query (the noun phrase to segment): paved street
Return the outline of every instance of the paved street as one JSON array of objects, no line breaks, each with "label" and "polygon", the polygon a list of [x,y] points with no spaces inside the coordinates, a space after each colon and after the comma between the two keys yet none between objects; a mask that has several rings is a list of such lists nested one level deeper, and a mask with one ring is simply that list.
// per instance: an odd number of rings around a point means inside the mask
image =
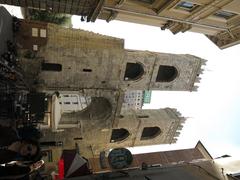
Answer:
[{"label": "paved street", "polygon": [[11,40],[11,42],[13,38],[12,25],[12,17],[9,13],[4,7],[0,6],[0,55],[7,50],[6,43],[7,40]]}]

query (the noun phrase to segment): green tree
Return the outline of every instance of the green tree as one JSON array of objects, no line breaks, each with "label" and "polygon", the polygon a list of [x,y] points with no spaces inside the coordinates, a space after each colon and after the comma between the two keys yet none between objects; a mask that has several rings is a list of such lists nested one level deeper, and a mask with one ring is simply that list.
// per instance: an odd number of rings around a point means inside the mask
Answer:
[{"label": "green tree", "polygon": [[28,12],[28,18],[32,20],[42,21],[46,22],[53,23],[67,27],[72,27],[71,19],[71,15],[63,14],[62,14],[51,12],[40,10],[30,9]]}]

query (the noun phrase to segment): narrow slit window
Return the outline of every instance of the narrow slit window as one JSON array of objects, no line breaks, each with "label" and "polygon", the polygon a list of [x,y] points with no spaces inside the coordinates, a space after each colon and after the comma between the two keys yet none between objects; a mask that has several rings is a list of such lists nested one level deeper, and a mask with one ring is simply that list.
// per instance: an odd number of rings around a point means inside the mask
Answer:
[{"label": "narrow slit window", "polygon": [[92,72],[92,69],[83,69],[83,72]]},{"label": "narrow slit window", "polygon": [[42,63],[42,68],[40,68],[44,71],[62,71],[62,65],[61,64],[49,63]]},{"label": "narrow slit window", "polygon": [[147,115],[140,115],[136,117],[140,118],[149,118],[149,116]]}]

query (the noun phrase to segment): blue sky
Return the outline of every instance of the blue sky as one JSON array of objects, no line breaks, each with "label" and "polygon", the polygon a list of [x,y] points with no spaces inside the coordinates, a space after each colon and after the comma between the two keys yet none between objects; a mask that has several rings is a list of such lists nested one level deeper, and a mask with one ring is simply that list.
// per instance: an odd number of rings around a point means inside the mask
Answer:
[{"label": "blue sky", "polygon": [[[108,23],[98,20],[94,23],[84,23],[80,21],[80,17],[73,16],[72,20],[75,28],[80,28],[103,34],[125,39],[125,48],[129,49],[146,50],[158,52],[182,54],[190,54],[195,55],[207,60],[207,64],[204,68],[205,70],[200,83],[198,92],[171,92],[157,91],[153,92],[151,104],[143,107],[155,109],[169,107],[176,108],[181,112],[183,116],[188,117],[177,143],[173,145],[161,145],[130,149],[135,153],[176,149],[183,148],[191,148],[195,146],[198,140],[201,140],[214,158],[226,154],[231,155],[240,160],[240,137],[239,133],[240,121],[240,113],[239,109],[240,105],[240,77],[239,73],[240,61],[240,45],[235,46],[224,50],[220,50],[203,35],[201,34],[187,32],[183,34],[181,33],[174,35],[168,31],[161,31],[160,28],[116,21]],[[19,14],[19,10],[13,9],[8,10],[15,14]]]}]

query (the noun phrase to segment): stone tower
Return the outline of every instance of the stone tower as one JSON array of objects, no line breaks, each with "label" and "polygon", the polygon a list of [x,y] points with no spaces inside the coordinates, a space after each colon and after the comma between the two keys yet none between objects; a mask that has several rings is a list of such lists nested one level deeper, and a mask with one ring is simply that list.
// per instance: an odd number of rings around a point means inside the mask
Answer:
[{"label": "stone tower", "polygon": [[[174,109],[168,108],[164,109],[152,110],[133,110],[124,114],[122,114],[115,118],[115,122],[116,126],[112,127],[106,124],[107,120],[103,121],[98,119],[84,120],[80,121],[79,127],[75,127],[67,128],[66,127],[64,131],[52,133],[51,131],[47,130],[44,131],[45,136],[43,137],[42,141],[62,141],[65,148],[70,148],[74,147],[77,142],[81,150],[82,155],[86,157],[92,157],[99,154],[102,151],[106,151],[113,148],[122,147],[129,147],[150,145],[159,144],[170,144],[176,142],[185,121],[185,118],[181,116],[181,114]],[[66,114],[61,118],[66,120],[68,115],[68,120],[71,119],[71,124],[77,123],[81,117],[77,112],[75,115]],[[65,122],[61,122],[60,126],[64,126]]]},{"label": "stone tower", "polygon": [[107,146],[112,149],[112,148],[119,147],[123,145],[126,147],[142,146],[146,145],[159,144],[175,143],[178,137],[183,126],[181,125],[185,122],[185,118],[181,116],[181,114],[175,109],[167,108],[162,109],[152,110],[133,110],[120,115],[118,119],[118,125],[116,128],[112,129],[111,136],[109,136],[108,141],[111,143]]},{"label": "stone tower", "polygon": [[[87,157],[93,156],[104,150],[116,147],[149,145],[158,144],[175,143],[184,119],[176,110],[170,108],[155,110],[139,110],[126,112],[121,114],[121,107],[124,97],[124,90],[153,90],[194,91],[197,89],[194,84],[199,82],[199,76],[202,72],[201,67],[204,64],[205,60],[189,55],[177,55],[144,51],[128,50],[124,49],[124,40],[80,30],[68,29],[60,27],[56,25],[24,20],[21,23],[22,27],[16,37],[18,45],[20,49],[22,67],[28,81],[33,90],[44,92],[48,95],[50,115],[46,119],[46,124],[41,126],[44,130],[45,137],[41,141],[63,141],[65,148],[74,148],[77,142],[81,148],[81,153]],[[83,109],[67,113],[63,113],[61,109],[59,98],[57,94],[68,96],[74,95],[76,97],[90,97],[91,102]],[[66,102],[66,105],[79,104],[79,100],[72,102]]]},{"label": "stone tower", "polygon": [[[22,47],[30,49],[40,58],[35,60],[35,64],[39,66],[37,70],[39,72],[38,77],[38,88],[44,90],[63,90],[96,89],[119,89],[124,90],[128,89],[137,90],[158,90],[193,91],[197,90],[194,84],[200,80],[198,76],[201,72],[201,67],[205,61],[197,57],[189,55],[180,55],[142,51],[130,50],[124,49],[124,40],[92,33],[86,31],[63,28],[56,25],[40,23],[30,21],[25,21],[21,24],[25,26],[19,34],[18,39]],[[45,37],[39,37],[45,29]],[[32,63],[29,68],[32,68]],[[31,46],[29,42],[33,44]]]}]

